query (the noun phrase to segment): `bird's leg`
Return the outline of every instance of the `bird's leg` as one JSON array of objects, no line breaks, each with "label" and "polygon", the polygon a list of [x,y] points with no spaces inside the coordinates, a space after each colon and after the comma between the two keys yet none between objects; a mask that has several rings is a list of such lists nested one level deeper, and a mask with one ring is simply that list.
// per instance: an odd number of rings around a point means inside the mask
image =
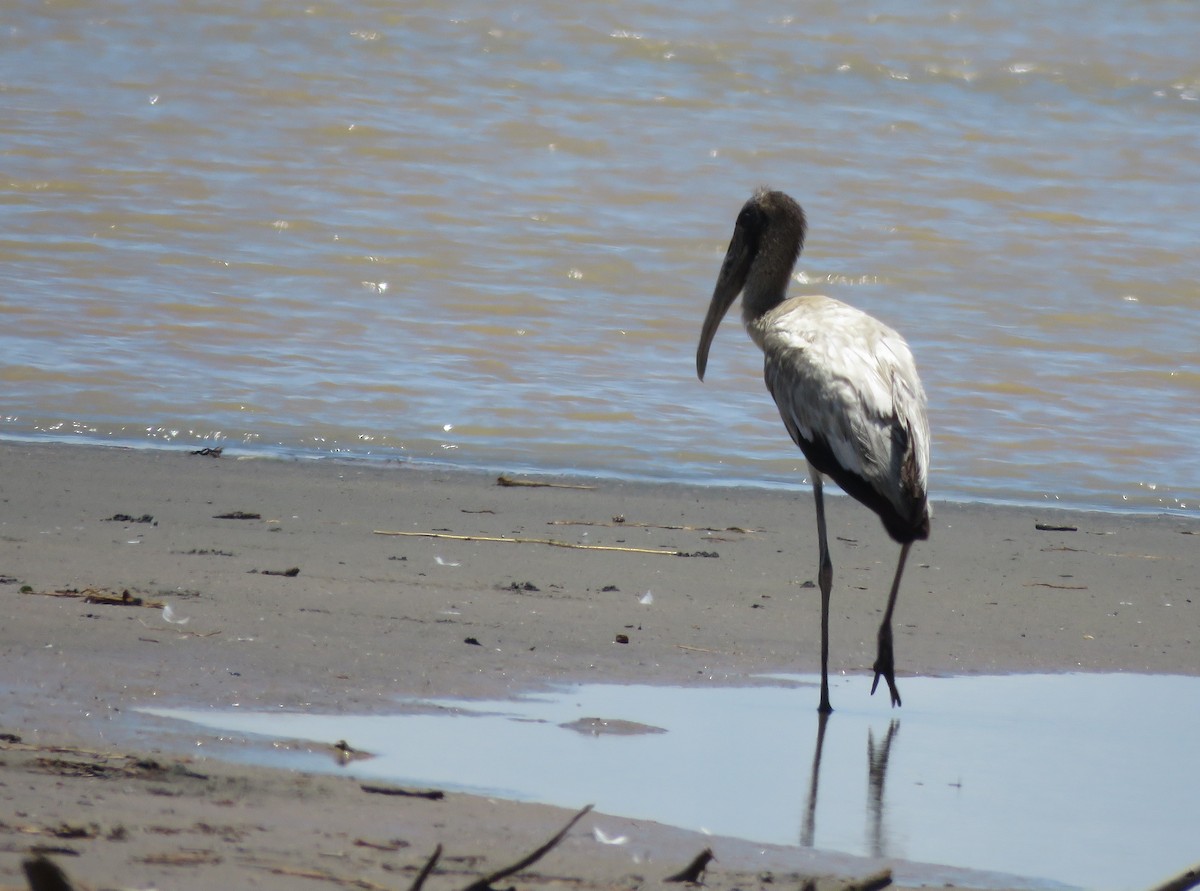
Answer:
[{"label": "bird's leg", "polygon": [[901,700],[895,683],[892,626],[892,617],[905,564],[911,544],[910,542],[902,545],[897,567],[884,616],[878,632],[877,657],[874,666],[875,675],[871,690],[873,696],[881,675],[886,681],[889,688],[892,706],[901,706]]},{"label": "bird's leg", "polygon": [[829,611],[832,580],[832,566],[828,548],[823,500],[823,487],[821,473],[810,464],[809,469],[812,482],[819,539],[819,566],[818,579],[821,596],[821,687],[819,713],[827,714],[832,711],[829,697],[828,678],[829,638]]}]

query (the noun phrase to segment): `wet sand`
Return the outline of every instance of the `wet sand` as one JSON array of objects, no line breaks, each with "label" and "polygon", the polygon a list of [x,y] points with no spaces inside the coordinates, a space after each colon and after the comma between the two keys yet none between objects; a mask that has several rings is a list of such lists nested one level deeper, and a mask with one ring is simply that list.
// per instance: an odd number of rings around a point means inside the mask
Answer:
[{"label": "wet sand", "polygon": [[[0,753],[0,884],[23,888],[20,862],[33,850],[47,850],[80,883],[92,887],[406,887],[438,842],[446,851],[427,888],[456,889],[538,847],[570,819],[570,811],[455,794],[435,800],[366,793],[355,779],[235,764],[230,741],[138,715],[139,706],[212,706],[356,713],[391,711],[398,696],[496,697],[559,682],[594,681],[676,684],[745,684],[758,672],[816,672],[819,652],[814,520],[808,495],[557,479],[590,488],[502,486],[490,475],[388,466],[203,457],[175,452],[0,443],[1,732]],[[938,503],[932,537],[911,556],[896,614],[898,688],[909,675],[1072,670],[1200,674],[1195,519]],[[717,853],[706,880],[715,889],[752,888],[815,876],[831,888],[892,867],[901,882],[1005,887],[1001,878],[789,848],[774,849],[606,815],[589,815],[545,858],[504,886],[632,887],[657,883],[709,845]],[[897,551],[870,512],[840,497],[828,508],[835,574],[831,669],[870,679],[877,629]],[[554,540],[614,550],[381,534],[377,531]],[[597,843],[595,827],[638,839],[637,849]],[[101,602],[127,593],[143,605]],[[165,621],[162,602],[187,624]]]}]

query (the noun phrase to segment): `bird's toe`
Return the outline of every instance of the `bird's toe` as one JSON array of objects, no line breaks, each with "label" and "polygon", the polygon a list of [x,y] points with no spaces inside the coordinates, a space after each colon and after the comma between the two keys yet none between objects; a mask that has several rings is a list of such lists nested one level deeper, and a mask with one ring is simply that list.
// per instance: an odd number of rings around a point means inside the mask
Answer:
[{"label": "bird's toe", "polygon": [[874,695],[881,677],[886,681],[889,691],[892,707],[901,706],[901,700],[895,680],[894,665],[889,640],[889,645],[879,655],[873,667],[875,674],[870,693]]},{"label": "bird's toe", "polygon": [[889,669],[885,669],[877,665],[875,669],[875,674],[871,689],[871,694],[874,695],[879,681],[881,677],[886,681],[889,691],[892,707],[901,706],[901,699],[895,681],[893,672]]}]

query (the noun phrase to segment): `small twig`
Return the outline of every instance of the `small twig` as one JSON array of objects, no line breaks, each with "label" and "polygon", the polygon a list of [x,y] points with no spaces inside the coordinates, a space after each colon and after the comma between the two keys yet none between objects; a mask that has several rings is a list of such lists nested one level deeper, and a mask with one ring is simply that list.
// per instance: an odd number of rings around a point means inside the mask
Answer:
[{"label": "small twig", "polygon": [[679,531],[711,532],[715,533],[726,532],[748,534],[762,530],[749,529],[742,527],[733,526],[721,528],[715,527],[702,527],[686,525],[657,524],[641,522],[629,522],[619,518],[609,522],[578,520],[556,520],[548,521],[547,525],[571,526],[572,525],[602,527],[615,527],[648,528]]},{"label": "small twig", "polygon": [[702,884],[701,878],[709,862],[715,858],[711,848],[705,848],[681,871],[663,879],[664,882],[684,882],[694,884]]},{"label": "small twig", "polygon": [[131,595],[127,590],[118,595],[117,595],[91,589],[83,594],[84,603],[127,606],[150,606],[160,609],[163,605],[162,601],[148,602],[142,597]]},{"label": "small twig", "polygon": [[442,791],[435,789],[410,789],[402,787],[360,784],[360,789],[364,792],[368,793],[395,796],[422,798],[430,800],[443,800],[446,794]]},{"label": "small twig", "polygon": [[1079,527],[1072,525],[1063,525],[1039,522],[1035,522],[1035,529],[1039,531],[1072,532],[1077,532]]},{"label": "small twig", "polygon": [[596,488],[595,486],[524,480],[514,479],[505,475],[502,475],[497,478],[497,485],[504,487],[542,487],[587,490],[591,490]]},{"label": "small twig", "polygon": [[139,523],[144,524],[154,524],[154,517],[148,513],[137,517],[127,514],[119,513],[105,519],[105,521],[135,524]]},{"label": "small twig", "polygon": [[1067,585],[1039,582],[1032,582],[1030,583],[1025,583],[1024,587],[1043,587],[1060,590],[1087,590],[1087,585]]},{"label": "small twig", "polygon": [[354,842],[354,846],[385,852],[395,852],[401,849],[410,846],[408,842],[398,838],[387,842],[375,842],[367,839],[357,838]]},{"label": "small twig", "polygon": [[430,857],[419,872],[410,887],[410,891],[420,891],[425,881],[433,869],[440,858],[443,849],[441,844],[439,843]]},{"label": "small twig", "polygon": [[1187,891],[1200,885],[1200,862],[1177,875],[1153,887],[1148,891]]},{"label": "small twig", "polygon": [[190,866],[211,865],[220,863],[223,858],[210,849],[202,849],[154,854],[133,858],[139,861],[150,865]]},{"label": "small twig", "polygon": [[843,886],[843,891],[878,891],[892,884],[893,878],[891,869],[885,869],[879,872],[869,875],[858,881]]},{"label": "small twig", "polygon": [[547,853],[560,843],[574,825],[585,815],[592,810],[593,805],[589,804],[580,811],[552,838],[538,849],[511,865],[479,879],[464,888],[463,891],[491,891],[491,884],[523,870],[539,860]]},{"label": "small twig", "polygon": [[374,534],[390,536],[423,537],[462,541],[472,541],[506,543],[526,543],[573,549],[609,551],[674,556],[681,556],[683,552],[654,549],[618,546],[578,544],[550,539],[496,537],[492,536],[463,535],[435,532],[417,532],[374,530]]},{"label": "small twig", "polygon": [[87,603],[104,605],[125,606],[136,606],[160,609],[164,606],[164,602],[159,600],[151,600],[138,596],[132,595],[127,589],[118,594],[96,588],[87,588],[82,590],[69,589],[53,591],[21,591],[25,594],[53,597],[80,599]]}]

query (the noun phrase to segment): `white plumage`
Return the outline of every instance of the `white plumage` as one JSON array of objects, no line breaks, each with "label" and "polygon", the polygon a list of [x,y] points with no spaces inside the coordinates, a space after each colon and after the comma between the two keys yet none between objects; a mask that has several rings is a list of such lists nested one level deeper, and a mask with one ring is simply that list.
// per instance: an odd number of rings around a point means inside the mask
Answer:
[{"label": "white plumage", "polygon": [[897,332],[870,316],[842,302],[823,296],[786,297],[787,284],[804,242],[806,223],[802,208],[786,194],[761,189],[743,206],[708,309],[697,352],[697,375],[703,380],[709,348],[721,319],[741,292],[745,328],[764,354],[764,378],[788,431],[810,465],[818,525],[822,608],[822,684],[820,710],[828,713],[828,620],[832,570],[825,527],[822,475],[833,478],[846,492],[878,513],[889,535],[903,546],[884,618],[879,630],[873,692],[881,676],[887,681],[893,705],[901,704],[894,678],[891,619],[910,543],[928,537],[930,518],[927,495],[930,438],[925,397],[909,347]]},{"label": "white plumage", "polygon": [[[824,441],[841,471],[859,478],[888,503],[903,525],[919,523],[926,490],[929,458],[929,435],[924,396],[910,350],[900,335],[870,316],[839,301],[821,296],[792,297],[759,318],[745,320],[748,333],[764,352],[764,378],[795,444]],[[902,468],[910,451],[916,478],[904,481]]]}]

